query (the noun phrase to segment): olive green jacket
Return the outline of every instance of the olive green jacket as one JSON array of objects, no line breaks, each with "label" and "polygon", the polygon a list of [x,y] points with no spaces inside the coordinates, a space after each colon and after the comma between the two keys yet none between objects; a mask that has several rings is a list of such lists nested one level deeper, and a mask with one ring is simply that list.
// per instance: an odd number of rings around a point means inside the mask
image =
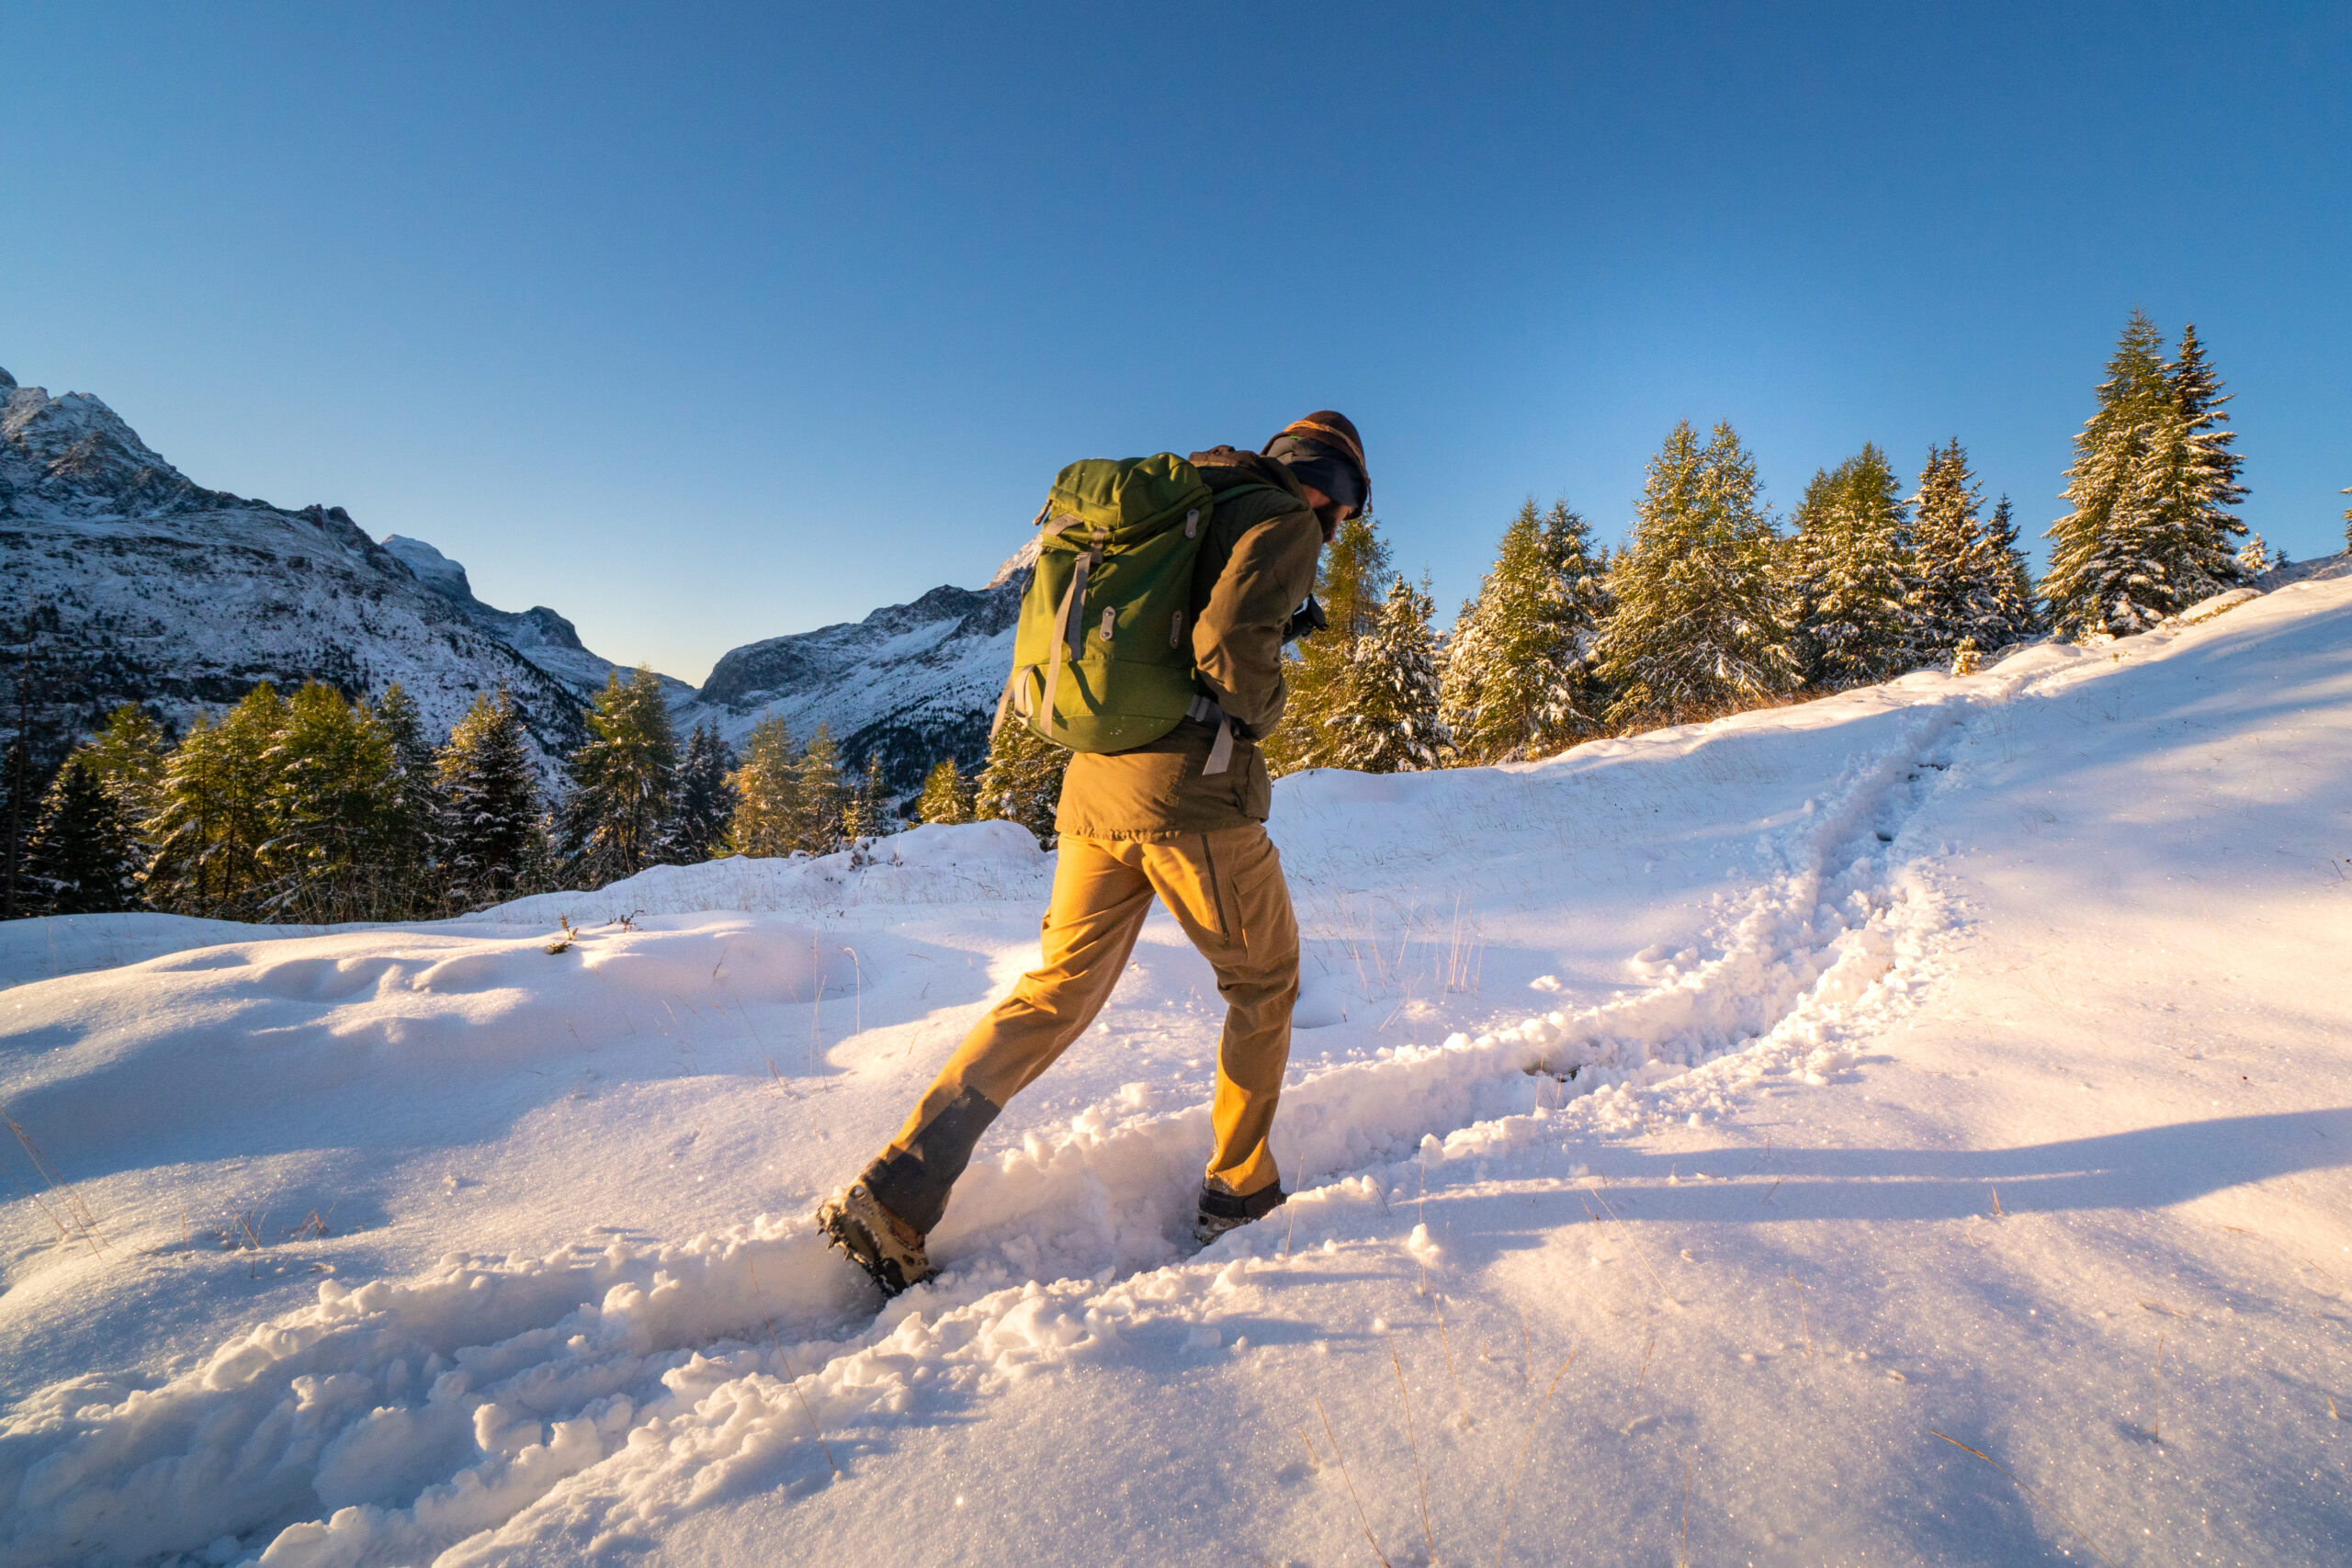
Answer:
[{"label": "olive green jacket", "polygon": [[1203,772],[1216,734],[1215,724],[1187,718],[1159,740],[1116,753],[1075,753],[1069,763],[1055,822],[1057,834],[1094,839],[1166,842],[1183,836],[1265,821],[1271,810],[1271,778],[1257,742],[1280,722],[1287,699],[1281,639],[1289,616],[1313,589],[1322,538],[1320,525],[1287,468],[1255,454],[1220,446],[1190,457],[1219,496],[1198,561],[1193,602],[1193,649],[1201,686],[1234,724],[1235,742],[1227,769],[1215,775]]}]

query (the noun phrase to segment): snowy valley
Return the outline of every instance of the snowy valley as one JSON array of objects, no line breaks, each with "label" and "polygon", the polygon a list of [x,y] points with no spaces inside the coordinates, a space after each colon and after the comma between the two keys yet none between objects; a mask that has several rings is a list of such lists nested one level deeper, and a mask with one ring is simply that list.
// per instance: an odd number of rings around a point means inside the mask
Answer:
[{"label": "snowy valley", "polygon": [[[175,724],[238,699],[260,679],[288,689],[312,678],[368,696],[397,681],[414,697],[434,737],[445,734],[482,690],[509,686],[549,772],[585,738],[580,710],[616,667],[582,645],[572,624],[551,608],[502,612],[475,598],[463,567],[426,542],[397,535],[372,540],[340,506],[312,505],[295,512],[196,485],[153,450],[103,400],[83,392],[55,397],[0,373],[0,571],[11,590],[0,611],[18,616],[39,604],[55,609],[68,658],[79,669],[72,722],[85,730],[115,702],[141,701]],[[701,690],[665,677],[662,686],[681,730],[706,722],[733,741],[773,713],[804,737],[823,722],[854,762],[880,750],[893,789],[910,794],[941,755],[977,767],[1010,651],[1011,630],[1029,566],[1022,552],[979,591],[944,586],[863,620],[754,642],[724,655]]]},{"label": "snowy valley", "polygon": [[[1584,745],[1541,762],[1377,777],[1315,771],[1280,781],[1272,825],[1300,904],[1307,971],[1275,1146],[1293,1201],[1194,1257],[1180,1245],[1202,1154],[1220,1008],[1204,962],[1159,914],[1102,1021],[994,1125],[933,1244],[945,1274],[888,1304],[813,1236],[809,1212],[876,1148],[965,1029],[1032,959],[1052,858],[1008,823],[916,829],[869,856],[708,863],[424,925],[303,931],[135,914],[16,921],[0,933],[0,1099],[14,1120],[0,1309],[0,1563],[1149,1562],[2340,1562],[2352,1532],[2344,1412],[2352,1369],[2352,574],[2342,558],[2143,634],[2087,648],[2043,641],[1965,677],[1927,672],[1807,703]],[[910,663],[995,612],[961,599],[876,629]],[[754,705],[800,665],[754,645],[726,690]]]}]

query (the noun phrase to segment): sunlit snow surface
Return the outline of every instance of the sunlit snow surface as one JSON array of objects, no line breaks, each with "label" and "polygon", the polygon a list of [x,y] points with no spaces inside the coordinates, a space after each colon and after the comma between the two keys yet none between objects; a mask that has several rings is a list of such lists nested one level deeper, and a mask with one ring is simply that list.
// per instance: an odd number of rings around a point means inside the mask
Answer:
[{"label": "sunlit snow surface", "polygon": [[70,1191],[49,1188],[3,1128],[11,1189],[0,1312],[0,1562],[2344,1562],[2352,1552],[2343,1412],[2352,1411],[2352,580],[2298,582],[2188,626],[2086,650],[2041,645],[1969,678],[1933,676],[1497,770],[1285,780],[1273,819],[1306,931],[1306,988],[1276,1142],[1293,1204],[1195,1258],[1179,1245],[1202,1157],[1219,1008],[1206,967],[1158,915],[1103,1021],[993,1127],[933,1244],[946,1275],[889,1306],[811,1237],[806,1215],[874,1151],[967,1027],[1031,958],[1052,860],[1006,826],[925,829],[884,844],[879,862],[718,863],[437,925],[295,933],[135,916],[0,930],[0,1097]]}]

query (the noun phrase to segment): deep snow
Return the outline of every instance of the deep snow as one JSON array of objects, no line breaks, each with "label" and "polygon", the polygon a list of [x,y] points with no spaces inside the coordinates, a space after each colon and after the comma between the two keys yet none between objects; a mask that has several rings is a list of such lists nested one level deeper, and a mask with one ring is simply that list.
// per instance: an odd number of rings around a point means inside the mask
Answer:
[{"label": "deep snow", "polygon": [[1280,784],[1273,824],[1301,906],[1307,975],[1277,1142],[1294,1203],[1193,1258],[1176,1245],[1202,1156],[1218,1009],[1205,966],[1157,915],[1104,1020],[995,1125],[933,1244],[947,1274],[888,1307],[808,1235],[806,1214],[878,1145],[964,1029],[1031,957],[1052,861],[1006,826],[922,829],[884,843],[880,862],[716,863],[435,925],[293,933],[130,916],[0,931],[0,1100],[69,1186],[6,1210],[0,1562],[891,1562],[1476,1561],[2341,1562],[2352,1551],[2340,1405],[2352,1392],[2352,581],[2299,581],[2184,626],[2086,650],[2042,644],[1971,678],[1927,674],[1803,705],[1582,748],[1542,764],[1385,778],[1311,773]]}]

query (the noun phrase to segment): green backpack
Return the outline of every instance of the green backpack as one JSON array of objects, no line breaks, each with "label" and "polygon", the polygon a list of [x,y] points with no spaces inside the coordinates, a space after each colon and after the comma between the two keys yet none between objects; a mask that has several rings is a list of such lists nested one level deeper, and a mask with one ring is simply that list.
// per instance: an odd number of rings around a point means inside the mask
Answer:
[{"label": "green backpack", "polygon": [[995,719],[999,728],[1014,713],[1037,735],[1076,752],[1126,750],[1164,736],[1189,714],[1220,722],[1219,750],[1230,751],[1222,716],[1197,688],[1189,630],[1195,567],[1212,510],[1213,491],[1192,463],[1171,453],[1141,458],[1081,460],[1061,469],[1037,521],[1043,531],[1034,574],[1021,607],[1012,669]]}]

